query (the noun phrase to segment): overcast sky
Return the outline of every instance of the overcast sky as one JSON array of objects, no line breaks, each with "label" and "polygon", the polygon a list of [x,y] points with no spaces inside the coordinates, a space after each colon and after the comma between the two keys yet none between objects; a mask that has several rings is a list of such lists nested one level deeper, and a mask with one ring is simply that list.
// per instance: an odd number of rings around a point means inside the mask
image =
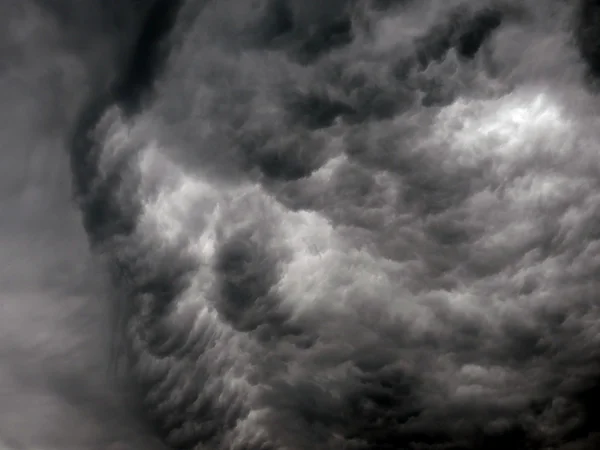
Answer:
[{"label": "overcast sky", "polygon": [[0,6],[0,150],[0,449],[213,449],[217,450],[394,449],[525,449],[586,450],[600,447],[594,416],[599,413],[600,271],[600,115],[594,78],[600,71],[600,6],[593,1],[537,0],[331,0],[214,0],[142,1],[6,0]]}]

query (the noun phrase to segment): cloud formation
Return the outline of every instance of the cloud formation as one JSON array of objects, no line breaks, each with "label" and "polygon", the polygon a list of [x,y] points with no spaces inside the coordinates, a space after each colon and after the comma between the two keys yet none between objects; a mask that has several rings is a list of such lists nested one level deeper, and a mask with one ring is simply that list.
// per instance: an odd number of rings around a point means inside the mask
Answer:
[{"label": "cloud formation", "polygon": [[[134,32],[113,36],[112,64],[94,93],[82,92],[68,122],[71,180],[97,271],[106,270],[112,283],[102,285],[102,310],[111,322],[103,336],[116,344],[121,372],[134,387],[132,422],[145,421],[169,448],[252,449],[593,449],[599,444],[594,421],[599,395],[597,277],[600,247],[596,224],[600,208],[598,111],[594,82],[596,71],[594,2],[534,1],[350,1],[242,0],[199,1],[188,0],[129,10]],[[94,73],[93,64],[79,56],[82,73]],[[98,42],[110,42],[99,30]]]}]

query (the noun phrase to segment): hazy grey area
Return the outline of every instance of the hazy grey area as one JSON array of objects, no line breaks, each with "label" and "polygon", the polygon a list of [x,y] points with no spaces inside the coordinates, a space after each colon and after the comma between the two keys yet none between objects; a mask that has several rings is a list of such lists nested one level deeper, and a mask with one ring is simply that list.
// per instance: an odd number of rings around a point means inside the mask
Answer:
[{"label": "hazy grey area", "polygon": [[329,1],[235,0],[164,2],[7,0],[0,5],[1,194],[0,243],[0,449],[210,449],[221,450],[388,449],[593,449],[599,446],[594,415],[599,413],[600,271],[600,110],[594,83],[600,8],[594,1],[528,0]]},{"label": "hazy grey area", "polygon": [[126,406],[109,377],[109,334],[108,297],[103,272],[93,260],[71,193],[71,178],[66,138],[86,97],[107,83],[115,66],[115,35],[106,14],[95,2],[42,2],[9,0],[0,2],[0,83],[1,113],[0,139],[2,155],[0,186],[1,205],[0,222],[0,248],[2,259],[0,266],[0,449],[70,449],[151,448],[147,436],[140,432],[140,423],[125,410]]}]

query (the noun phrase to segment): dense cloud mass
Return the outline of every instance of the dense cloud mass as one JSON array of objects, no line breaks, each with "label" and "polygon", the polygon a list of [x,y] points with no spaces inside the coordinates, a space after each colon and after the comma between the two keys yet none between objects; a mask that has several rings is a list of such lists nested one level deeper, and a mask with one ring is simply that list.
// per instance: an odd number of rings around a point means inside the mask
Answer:
[{"label": "dense cloud mass", "polygon": [[589,450],[600,448],[600,280],[600,105],[597,92],[600,73],[600,2],[589,0],[303,0],[9,1],[2,4],[2,166],[0,357],[0,445],[10,449],[168,449],[263,450],[508,449]]}]

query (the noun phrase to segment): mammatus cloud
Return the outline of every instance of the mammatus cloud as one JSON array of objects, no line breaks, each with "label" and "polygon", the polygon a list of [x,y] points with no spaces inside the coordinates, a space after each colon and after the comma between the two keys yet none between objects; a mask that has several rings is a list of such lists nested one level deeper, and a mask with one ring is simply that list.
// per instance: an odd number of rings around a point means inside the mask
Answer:
[{"label": "mammatus cloud", "polygon": [[74,192],[95,258],[90,263],[113,281],[92,294],[111,313],[105,335],[115,343],[119,372],[133,387],[130,415],[149,422],[147,435],[157,435],[169,448],[254,449],[596,449],[598,338],[597,275],[600,249],[596,226],[600,206],[598,117],[595,93],[595,2],[535,1],[332,1],[191,1],[157,2],[146,10],[131,8],[131,17],[146,17],[137,28],[138,43],[114,45],[115,77],[107,69],[104,88],[77,98],[89,99],[73,123],[69,150]]}]

